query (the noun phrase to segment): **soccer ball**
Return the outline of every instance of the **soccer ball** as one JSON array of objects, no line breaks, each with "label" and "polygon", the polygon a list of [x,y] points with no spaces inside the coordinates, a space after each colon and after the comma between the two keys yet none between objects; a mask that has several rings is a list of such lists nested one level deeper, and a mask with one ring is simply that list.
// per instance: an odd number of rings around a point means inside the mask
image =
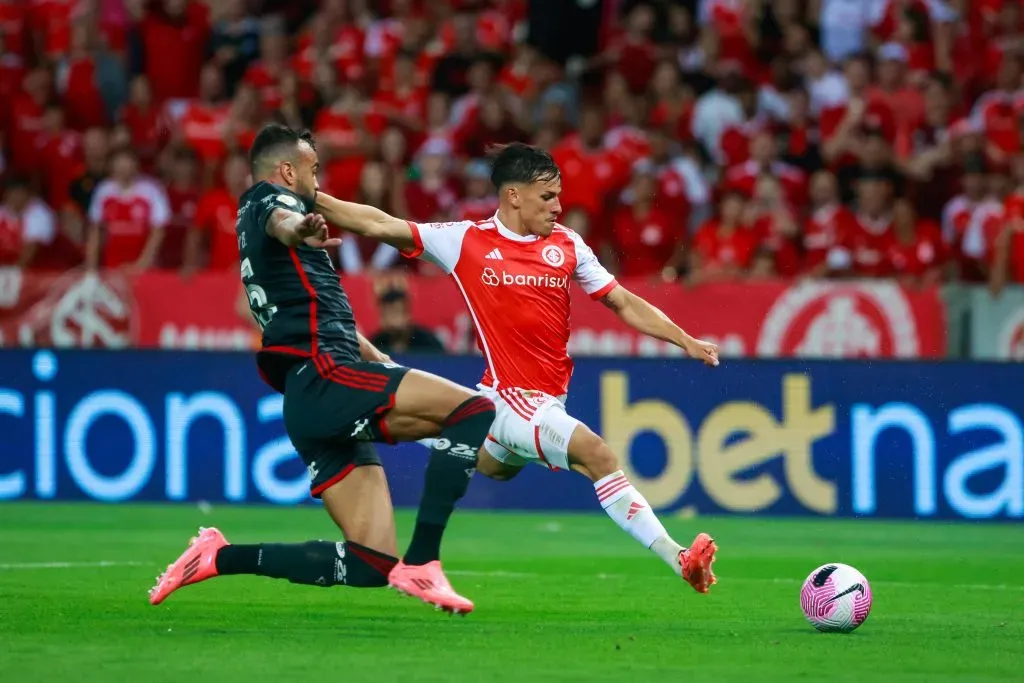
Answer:
[{"label": "soccer ball", "polygon": [[868,617],[872,603],[872,594],[867,579],[856,569],[848,565],[836,563],[830,563],[815,569],[804,582],[800,594],[800,604],[806,618],[818,631],[849,633],[859,627]]}]

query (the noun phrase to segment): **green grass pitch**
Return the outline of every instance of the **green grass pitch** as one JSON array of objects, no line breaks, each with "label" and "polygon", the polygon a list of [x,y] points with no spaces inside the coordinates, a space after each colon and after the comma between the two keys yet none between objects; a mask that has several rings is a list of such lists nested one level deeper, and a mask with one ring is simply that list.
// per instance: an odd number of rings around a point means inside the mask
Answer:
[{"label": "green grass pitch", "polygon": [[[223,507],[204,512],[193,506],[117,506],[11,503],[0,505],[0,681],[45,681],[271,681],[320,680],[371,683],[429,681],[459,682],[608,681],[859,681],[1019,681],[1024,679],[1024,531],[1022,526],[734,518],[670,519],[669,526],[681,541],[704,529],[719,541],[718,582],[709,596],[699,596],[600,514],[558,515],[464,512],[457,515],[445,544],[446,564],[456,588],[476,601],[477,611],[466,618],[452,618],[386,590],[320,589],[260,578],[228,577],[185,589],[157,608],[147,605],[146,593],[159,569],[177,556],[197,525],[218,525],[233,542],[290,541],[334,537],[329,519],[318,509]],[[852,635],[819,635],[803,619],[798,604],[799,583],[814,567],[834,560],[861,568],[872,584],[875,605],[867,622]],[[408,539],[412,516],[404,511],[399,518],[400,541]]]}]

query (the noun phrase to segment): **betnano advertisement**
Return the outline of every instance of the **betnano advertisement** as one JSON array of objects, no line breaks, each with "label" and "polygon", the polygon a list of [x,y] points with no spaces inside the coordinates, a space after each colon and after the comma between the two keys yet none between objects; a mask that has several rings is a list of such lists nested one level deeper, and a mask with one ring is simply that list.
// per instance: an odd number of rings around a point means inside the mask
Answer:
[{"label": "betnano advertisement", "polygon": [[[600,433],[623,458],[627,472],[655,508],[684,515],[717,513],[1012,520],[1024,518],[1024,366],[1009,363],[728,361],[715,370],[681,359],[578,360],[568,402],[569,411]],[[282,399],[259,381],[251,354],[141,351],[37,351],[0,351],[0,500],[192,501],[287,504],[310,503],[306,473],[283,432]],[[476,477],[463,504],[470,507],[597,510],[592,487],[582,476],[530,467],[509,483]],[[381,448],[397,505],[416,504],[428,452],[414,444]],[[405,359],[408,364],[474,387],[482,370],[481,358],[420,357]]]}]

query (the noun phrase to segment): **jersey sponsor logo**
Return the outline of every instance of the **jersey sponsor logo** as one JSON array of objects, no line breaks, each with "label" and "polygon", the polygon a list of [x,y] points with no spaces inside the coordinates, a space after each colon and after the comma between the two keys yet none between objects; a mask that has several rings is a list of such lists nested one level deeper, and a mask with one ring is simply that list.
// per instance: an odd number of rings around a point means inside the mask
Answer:
[{"label": "jersey sponsor logo", "polygon": [[565,256],[563,251],[557,246],[553,245],[549,245],[543,249],[541,255],[545,262],[554,267],[559,267],[563,265],[565,261]]},{"label": "jersey sponsor logo", "polygon": [[492,268],[485,268],[482,273],[481,278],[484,284],[489,286],[496,287],[500,284],[501,280]]},{"label": "jersey sponsor logo", "polygon": [[766,357],[790,356],[817,357],[915,357],[920,355],[920,341],[914,315],[907,297],[898,285],[885,283],[860,283],[842,284],[822,282],[809,282],[786,290],[771,307],[761,328],[757,346],[758,355]]},{"label": "jersey sponsor logo", "polygon": [[308,475],[311,481],[315,481],[319,473],[319,469],[316,462],[313,461],[308,464],[307,469]]},{"label": "jersey sponsor logo", "polygon": [[433,444],[433,448],[439,450],[446,450],[450,448],[451,444],[450,440],[442,437],[435,439]]},{"label": "jersey sponsor logo", "polygon": [[503,257],[499,249],[495,248],[485,256],[485,259],[492,260],[503,260]]},{"label": "jersey sponsor logo", "polygon": [[490,287],[507,286],[518,286],[541,287],[559,289],[567,289],[569,285],[569,276],[538,275],[516,274],[503,271],[499,274],[493,268],[486,268],[482,271],[481,278],[482,282]]},{"label": "jersey sponsor logo", "polygon": [[290,207],[294,207],[298,206],[298,202],[295,197],[288,195],[282,194],[276,195],[276,201],[277,201]]}]

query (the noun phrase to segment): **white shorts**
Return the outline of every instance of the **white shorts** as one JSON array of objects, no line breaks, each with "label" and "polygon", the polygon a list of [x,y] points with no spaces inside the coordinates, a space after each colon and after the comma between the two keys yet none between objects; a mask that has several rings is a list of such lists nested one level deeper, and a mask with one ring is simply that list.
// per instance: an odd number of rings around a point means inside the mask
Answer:
[{"label": "white shorts", "polygon": [[[484,447],[489,454],[501,463],[515,467],[521,467],[532,461],[551,469],[569,469],[567,448],[572,434],[580,422],[565,411],[564,398],[557,398],[540,391],[502,388],[498,391],[478,384],[479,393],[495,402],[496,415]],[[433,439],[425,439],[419,442],[428,447],[432,446]]]},{"label": "white shorts", "polygon": [[564,397],[557,398],[540,391],[503,388],[497,391],[480,386],[481,394],[491,399],[495,404],[496,416],[484,447],[487,452],[498,461],[511,466],[523,466],[529,462],[540,464],[552,469],[568,469],[568,445],[574,430],[580,422],[565,411]]}]

